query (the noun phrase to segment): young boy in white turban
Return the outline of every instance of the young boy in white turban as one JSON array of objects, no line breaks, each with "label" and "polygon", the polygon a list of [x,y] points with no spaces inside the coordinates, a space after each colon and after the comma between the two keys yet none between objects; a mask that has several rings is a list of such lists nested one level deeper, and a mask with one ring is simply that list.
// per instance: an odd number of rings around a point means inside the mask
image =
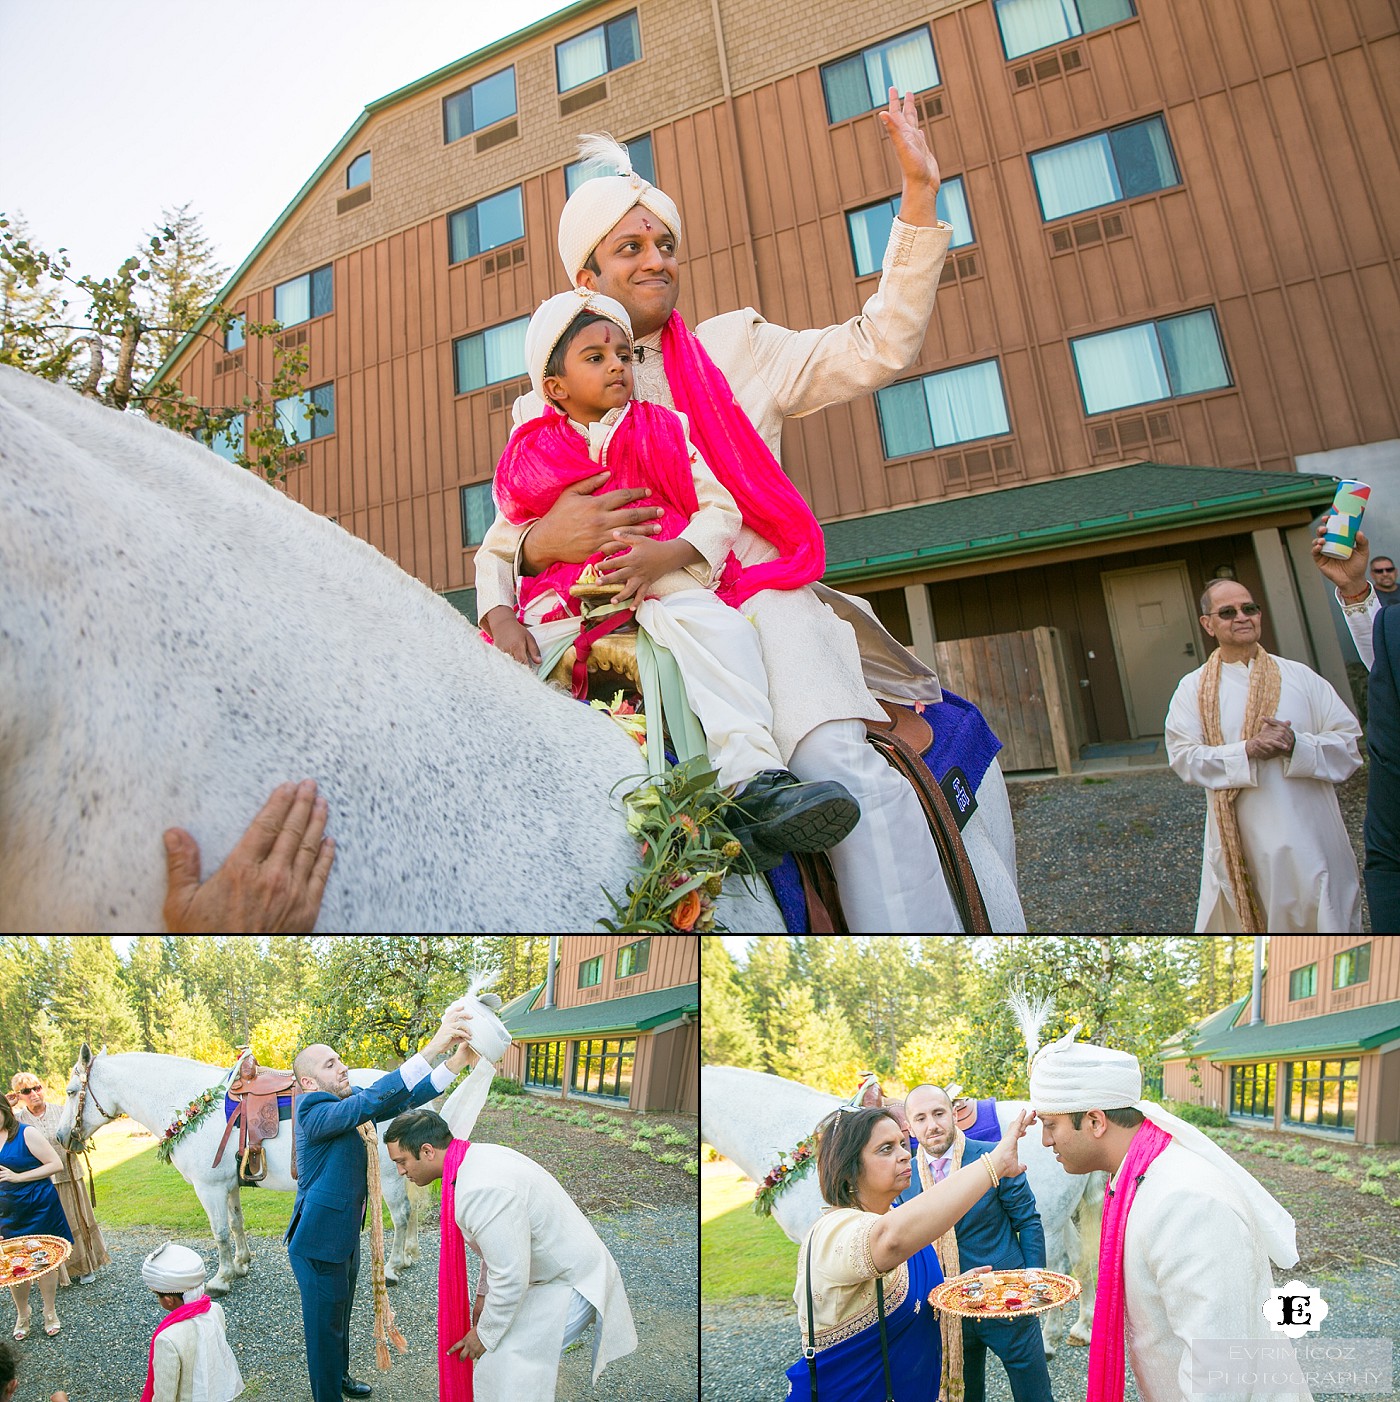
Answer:
[{"label": "young boy in white turban", "polygon": [[[742,507],[715,479],[688,439],[684,417],[660,405],[632,402],[632,329],[625,309],[614,299],[580,288],[548,299],[535,311],[525,337],[527,369],[545,412],[515,429],[498,466],[493,490],[505,518],[521,525],[545,513],[566,486],[595,474],[599,462],[608,462],[615,481],[649,488],[647,500],[663,511],[662,531],[606,577],[618,586],[614,604],[630,603],[643,634],[673,656],[720,784],[738,793],[735,827],[759,869],[776,864],[784,851],[823,851],[847,836],[860,814],[854,799],[836,783],[801,784],[786,770],[771,732],[772,715],[758,634],[739,609],[754,591],[808,583],[821,569],[821,529],[760,441],[754,451],[769,458],[755,464]],[[583,564],[557,563],[522,583],[519,614],[544,652],[546,668],[571,642],[576,647],[575,695],[587,694],[583,662],[592,642],[629,615],[613,612],[601,623],[585,622],[570,591],[586,568],[603,562],[601,553]],[[741,566],[731,551],[743,521],[758,516],[788,548],[783,556],[752,571]],[[717,541],[717,570],[692,541]],[[682,729],[671,716],[673,740]]]},{"label": "young boy in white turban", "polygon": [[148,1359],[148,1371],[140,1402],[227,1402],[243,1393],[244,1386],[238,1366],[226,1340],[223,1310],[205,1291],[206,1267],[198,1252],[169,1241],[145,1257],[142,1267],[143,1282],[154,1292],[166,1315],[153,1334]]},{"label": "young boy in white turban", "polygon": [[1270,1259],[1284,1269],[1297,1264],[1295,1221],[1260,1184],[1198,1129],[1141,1097],[1141,1071],[1134,1055],[1074,1040],[1077,1026],[1067,1036],[1037,1051],[1030,1066],[1030,1101],[1041,1122],[1043,1139],[1069,1173],[1108,1172],[1086,1402],[1123,1402],[1125,1351],[1142,1402],[1176,1402],[1185,1397],[1269,1398],[1272,1402],[1311,1402],[1308,1388],[1289,1390],[1267,1380],[1269,1369],[1255,1369],[1265,1380],[1206,1387],[1193,1381],[1193,1346],[1209,1340],[1286,1342],[1270,1330],[1262,1311],[1273,1287]]}]

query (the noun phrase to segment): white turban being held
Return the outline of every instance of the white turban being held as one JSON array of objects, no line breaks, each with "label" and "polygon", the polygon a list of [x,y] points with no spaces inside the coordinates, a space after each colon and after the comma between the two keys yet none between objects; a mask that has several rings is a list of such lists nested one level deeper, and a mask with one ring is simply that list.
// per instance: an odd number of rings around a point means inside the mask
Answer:
[{"label": "white turban being held", "polygon": [[[533,390],[548,403],[543,386],[546,367],[558,343],[574,320],[585,310],[604,317],[619,327],[630,346],[632,335],[630,318],[620,303],[604,295],[582,288],[560,293],[542,302],[530,319],[525,336],[525,359]],[[496,1044],[489,1039],[478,1045],[477,1028],[473,1034],[473,1045],[489,1060],[497,1061],[510,1041],[509,1036],[497,1020],[496,1024],[506,1041],[492,1054]],[[468,1007],[475,1017],[479,1015],[477,1009]]]},{"label": "white turban being held", "polygon": [[585,178],[567,202],[561,214],[558,233],[558,251],[571,284],[603,238],[637,204],[652,212],[671,232],[678,248],[681,237],[681,220],[674,200],[633,170],[625,147],[606,134],[591,134],[580,137],[579,154],[585,165],[584,176],[588,177],[588,168],[621,172]]},{"label": "white turban being held", "polygon": [[1093,1110],[1134,1109],[1167,1133],[1180,1146],[1207,1161],[1227,1179],[1240,1196],[1250,1215],[1253,1234],[1264,1244],[1272,1260],[1280,1267],[1289,1268],[1298,1262],[1295,1221],[1282,1205],[1249,1173],[1200,1130],[1153,1102],[1142,1099],[1142,1078],[1138,1059],[1129,1053],[1073,1040],[1080,1027],[1078,1023],[1067,1035],[1035,1051],[1030,1065],[1030,1102],[1037,1114],[1070,1114]]},{"label": "white turban being held", "polygon": [[143,1281],[148,1288],[160,1294],[180,1295],[186,1304],[193,1302],[205,1293],[206,1268],[202,1257],[190,1248],[168,1241],[145,1257],[141,1270]]}]

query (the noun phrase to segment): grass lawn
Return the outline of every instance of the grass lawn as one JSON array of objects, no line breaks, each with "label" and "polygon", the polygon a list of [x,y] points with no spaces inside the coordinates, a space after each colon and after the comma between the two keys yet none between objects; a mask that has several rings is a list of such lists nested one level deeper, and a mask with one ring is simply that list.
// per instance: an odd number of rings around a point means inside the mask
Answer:
[{"label": "grass lawn", "polygon": [[796,1274],[798,1248],[770,1218],[758,1216],[753,1211],[754,1184],[726,1161],[703,1166],[701,1177],[701,1294],[703,1302],[716,1302],[743,1296],[757,1296],[791,1302]]}]

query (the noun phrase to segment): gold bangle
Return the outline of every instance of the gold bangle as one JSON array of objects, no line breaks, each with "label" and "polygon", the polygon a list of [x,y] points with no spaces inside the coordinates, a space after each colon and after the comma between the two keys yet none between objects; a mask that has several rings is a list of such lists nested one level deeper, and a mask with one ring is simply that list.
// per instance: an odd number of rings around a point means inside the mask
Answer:
[{"label": "gold bangle", "polygon": [[989,1173],[993,1190],[997,1189],[999,1185],[999,1177],[989,1156],[983,1156],[982,1160]]}]

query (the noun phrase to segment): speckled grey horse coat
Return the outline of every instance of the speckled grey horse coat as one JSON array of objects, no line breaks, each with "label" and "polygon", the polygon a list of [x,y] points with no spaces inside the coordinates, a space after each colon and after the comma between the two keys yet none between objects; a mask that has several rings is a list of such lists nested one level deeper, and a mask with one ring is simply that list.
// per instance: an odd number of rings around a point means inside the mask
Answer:
[{"label": "speckled grey horse coat", "polygon": [[[161,831],[172,824],[189,828],[201,845],[206,873],[222,861],[271,790],[285,779],[316,778],[328,800],[338,853],[317,929],[329,931],[583,931],[609,910],[601,889],[622,893],[636,855],[615,797],[642,768],[638,748],[605,718],[546,688],[528,671],[486,645],[458,613],[378,551],[195,443],[138,417],[120,414],[16,370],[0,366],[0,928],[9,931],[146,931],[160,928],[165,876]],[[730,927],[782,930],[767,895],[724,912]]]}]

